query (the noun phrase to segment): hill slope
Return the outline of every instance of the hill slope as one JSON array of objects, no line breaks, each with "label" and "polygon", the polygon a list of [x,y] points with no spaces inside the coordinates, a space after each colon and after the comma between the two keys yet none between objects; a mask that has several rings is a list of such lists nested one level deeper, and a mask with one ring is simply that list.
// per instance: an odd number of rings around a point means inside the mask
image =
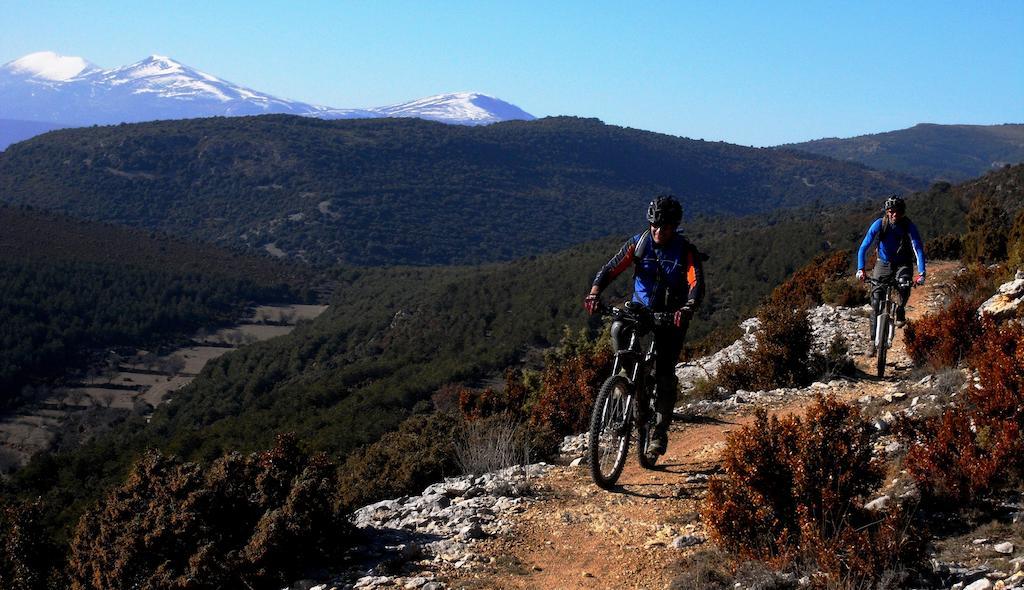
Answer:
[{"label": "hill slope", "polygon": [[322,121],[279,115],[262,117],[176,121],[58,131],[17,145],[0,155],[0,200],[60,211],[78,217],[156,229],[232,246],[242,245],[321,263],[343,261],[360,265],[459,263],[503,260],[558,249],[615,232],[635,231],[647,200],[661,192],[675,192],[684,201],[688,219],[701,214],[747,214],[814,203],[837,203],[919,186],[915,181],[812,155],[705,142],[606,125],[596,120],[556,118],[469,128],[415,120]]},{"label": "hill slope", "polygon": [[214,325],[241,317],[249,303],[297,299],[303,282],[309,282],[311,273],[285,267],[270,260],[238,255],[208,246],[196,246],[163,236],[0,206],[0,339],[0,408],[15,399],[22,385],[60,375],[85,360],[92,349],[125,345],[154,346],[203,326]]},{"label": "hill slope", "polygon": [[916,177],[932,180],[961,181],[1009,164],[1024,162],[1024,124],[983,125],[950,125],[920,124],[908,129],[842,139],[830,138],[779,146],[786,149],[793,149],[831,157],[839,160],[858,162],[879,170],[890,170]]},{"label": "hill slope", "polygon": [[[581,328],[586,320],[579,303],[596,269],[615,251],[622,237],[583,244],[563,252],[479,267],[346,269],[335,272],[340,284],[329,311],[287,336],[250,346],[209,363],[200,376],[171,403],[160,407],[150,423],[132,419],[77,450],[40,457],[8,482],[6,493],[27,497],[43,496],[56,513],[48,517],[53,526],[70,527],[86,505],[123,478],[127,465],[146,448],[168,449],[187,458],[210,459],[226,451],[265,448],[277,432],[294,431],[307,449],[327,451],[339,457],[395,428],[408,414],[429,408],[429,396],[443,384],[484,377],[520,359],[529,346],[555,342],[564,324]],[[784,278],[826,248],[854,245],[879,210],[874,200],[842,208],[810,209],[730,224],[712,221],[689,226],[689,236],[713,257],[705,267],[711,292],[688,339],[747,315],[751,307]],[[909,208],[926,238],[963,228],[964,201],[977,194],[995,195],[1009,210],[1024,207],[1024,166],[1018,166],[957,187],[942,186],[909,197]],[[629,282],[621,278],[615,285],[621,295]]]}]

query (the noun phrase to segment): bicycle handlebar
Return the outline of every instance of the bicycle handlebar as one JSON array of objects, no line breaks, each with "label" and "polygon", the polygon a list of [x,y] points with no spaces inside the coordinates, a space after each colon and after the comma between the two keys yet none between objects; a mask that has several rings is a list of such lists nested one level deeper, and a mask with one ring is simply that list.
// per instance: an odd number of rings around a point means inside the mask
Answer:
[{"label": "bicycle handlebar", "polygon": [[865,277],[865,281],[877,286],[884,286],[888,285],[900,287],[908,286],[912,288],[918,287],[918,285],[915,281],[911,280],[906,285],[902,284],[895,280],[895,277],[889,277],[885,279],[876,279],[872,277]]},{"label": "bicycle handlebar", "polygon": [[[610,306],[600,302],[594,313],[598,315],[610,315],[618,320],[629,321],[637,323],[641,323],[648,318],[654,326],[674,325],[675,317],[675,312],[652,312],[648,308],[641,305],[621,307]],[[680,311],[693,312],[689,306],[683,306]]]}]

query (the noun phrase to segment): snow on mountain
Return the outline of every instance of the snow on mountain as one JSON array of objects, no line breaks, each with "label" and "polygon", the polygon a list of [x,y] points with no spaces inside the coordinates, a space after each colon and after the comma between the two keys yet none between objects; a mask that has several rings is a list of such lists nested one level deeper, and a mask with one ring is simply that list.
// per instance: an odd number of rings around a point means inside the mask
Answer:
[{"label": "snow on mountain", "polygon": [[11,76],[31,78],[38,80],[55,81],[65,81],[85,73],[100,69],[83,58],[62,56],[50,51],[43,51],[30,54],[6,64],[0,69],[0,73],[5,73]]},{"label": "snow on mountain", "polygon": [[0,66],[0,118],[53,123],[68,126],[219,116],[234,116],[282,113],[332,119],[390,117],[417,117],[455,124],[478,125],[513,119],[534,119],[531,115],[512,105],[493,97],[476,93],[445,94],[380,108],[358,109],[331,108],[280,98],[238,85],[190,67],[165,56],[154,55],[133,64],[104,70],[79,57],[68,57],[45,51],[28,55]]},{"label": "snow on mountain", "polygon": [[511,104],[496,98],[478,93],[463,92],[438,95],[376,109],[376,111],[390,117],[416,117],[450,123],[469,125],[481,125],[508,120],[531,120],[536,118]]},{"label": "snow on mountain", "polygon": [[[39,52],[0,66],[0,117],[76,125],[106,124],[164,119],[279,113],[316,115],[325,109],[310,104],[282,99],[237,85],[187,66],[165,56],[154,55],[133,64],[110,69],[97,68],[82,58],[60,56],[51,52]],[[37,84],[38,80],[47,80],[48,84]]]}]

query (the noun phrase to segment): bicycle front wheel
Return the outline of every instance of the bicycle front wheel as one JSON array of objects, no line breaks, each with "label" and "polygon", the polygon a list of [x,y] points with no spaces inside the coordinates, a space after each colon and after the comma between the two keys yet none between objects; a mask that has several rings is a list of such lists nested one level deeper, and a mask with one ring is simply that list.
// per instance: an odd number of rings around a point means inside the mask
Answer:
[{"label": "bicycle front wheel", "polygon": [[604,382],[596,397],[592,414],[588,439],[589,462],[593,479],[598,486],[607,489],[614,485],[621,473],[626,461],[632,425],[630,402],[632,395],[632,388],[628,380],[621,376],[611,376]]},{"label": "bicycle front wheel", "polygon": [[877,348],[877,374],[878,378],[883,378],[886,364],[887,351],[892,342],[888,337],[891,319],[888,313],[883,313],[878,316],[878,328],[876,340],[878,341]]}]

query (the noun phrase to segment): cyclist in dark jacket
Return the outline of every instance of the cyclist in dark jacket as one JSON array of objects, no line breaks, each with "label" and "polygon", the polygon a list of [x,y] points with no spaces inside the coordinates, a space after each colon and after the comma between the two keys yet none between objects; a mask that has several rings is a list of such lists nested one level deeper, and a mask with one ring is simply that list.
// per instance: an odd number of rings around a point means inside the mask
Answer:
[{"label": "cyclist in dark jacket", "polygon": [[[663,455],[667,445],[667,434],[677,396],[677,381],[675,369],[689,322],[704,296],[704,281],[700,254],[692,244],[677,231],[682,217],[682,205],[671,195],[661,195],[649,204],[647,215],[649,229],[630,238],[619,251],[596,275],[590,293],[584,300],[584,306],[590,314],[597,308],[601,291],[631,265],[634,270],[634,289],[632,300],[646,306],[655,312],[675,312],[674,325],[656,327],[654,334],[657,349],[656,376],[657,417],[654,438],[649,451]],[[614,346],[619,351],[628,345],[629,333],[620,323],[613,323],[611,332]]]},{"label": "cyclist in dark jacket", "polygon": [[[882,280],[895,276],[898,284],[907,286],[898,288],[900,300],[896,315],[896,327],[902,327],[905,323],[905,306],[909,299],[912,268],[915,257],[917,262],[918,274],[914,281],[918,286],[925,282],[926,266],[921,237],[915,225],[906,216],[906,202],[898,195],[892,195],[885,201],[883,216],[871,224],[858,252],[858,265],[857,278],[864,282],[868,277],[865,270],[866,256],[872,244],[877,240],[877,258],[872,274],[874,280]],[[869,352],[870,357],[876,354],[873,333],[876,318],[881,302],[882,287],[876,285],[872,290],[871,299],[871,327],[869,336],[872,342]]]}]

